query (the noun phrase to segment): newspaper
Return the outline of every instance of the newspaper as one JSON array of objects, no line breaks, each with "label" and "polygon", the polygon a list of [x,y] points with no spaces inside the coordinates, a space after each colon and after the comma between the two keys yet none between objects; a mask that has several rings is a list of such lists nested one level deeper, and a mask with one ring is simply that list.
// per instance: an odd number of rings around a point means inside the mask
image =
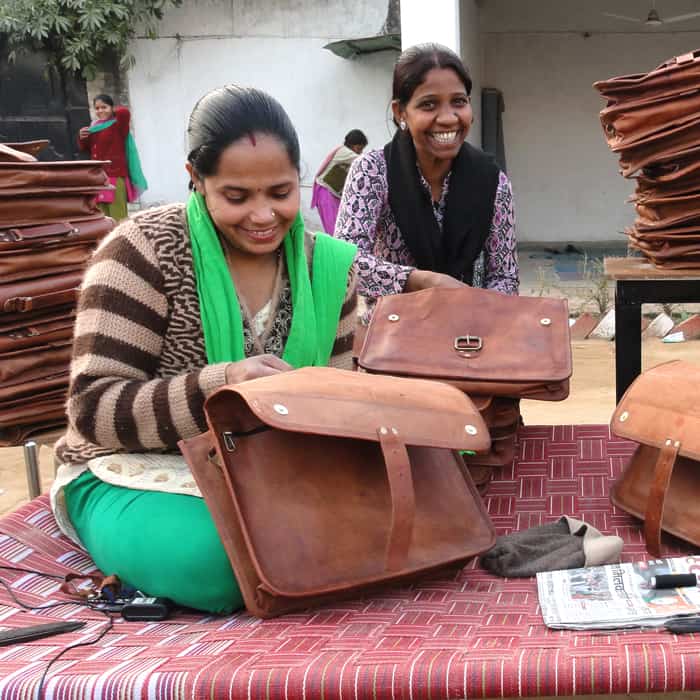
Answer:
[{"label": "newspaper", "polygon": [[538,573],[537,580],[539,601],[545,624],[549,627],[559,629],[613,629],[631,627],[660,626],[672,618],[700,614],[700,590],[697,586],[655,591],[650,586],[650,577],[673,573],[700,573],[700,556],[681,557]]}]

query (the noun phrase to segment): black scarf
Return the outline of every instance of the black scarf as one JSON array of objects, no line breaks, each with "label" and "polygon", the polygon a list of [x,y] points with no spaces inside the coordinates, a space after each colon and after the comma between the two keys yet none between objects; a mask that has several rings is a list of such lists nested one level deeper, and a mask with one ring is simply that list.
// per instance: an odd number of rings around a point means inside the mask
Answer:
[{"label": "black scarf", "polygon": [[483,247],[490,230],[499,175],[499,168],[491,157],[465,142],[453,162],[442,233],[439,228],[433,209],[431,195],[421,183],[415,148],[411,137],[407,132],[397,131],[392,141],[385,145],[384,150],[387,166],[389,204],[403,238],[419,269],[424,269],[448,274],[468,284],[472,284],[473,266]]}]

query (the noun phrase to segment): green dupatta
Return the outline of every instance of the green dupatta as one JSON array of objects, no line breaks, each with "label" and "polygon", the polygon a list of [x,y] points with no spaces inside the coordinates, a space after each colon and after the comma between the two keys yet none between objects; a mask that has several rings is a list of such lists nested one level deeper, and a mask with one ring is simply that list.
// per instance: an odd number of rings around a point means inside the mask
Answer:
[{"label": "green dupatta", "polygon": [[[285,260],[290,281],[293,313],[290,330],[282,358],[295,368],[327,365],[333,348],[342,306],[346,295],[348,275],[356,253],[356,246],[320,233],[316,234],[311,279],[304,244],[305,230],[303,220],[299,212],[283,242]],[[209,363],[245,360],[243,326],[240,305],[219,238],[201,194],[194,192],[189,197],[186,209],[207,359]]]},{"label": "green dupatta", "polygon": [[[129,179],[139,195],[148,190],[148,183],[143,173],[137,148],[133,135],[129,132],[125,140],[125,150],[129,175]],[[88,127],[89,133],[96,133],[108,128],[116,123],[117,119],[111,119]]]}]

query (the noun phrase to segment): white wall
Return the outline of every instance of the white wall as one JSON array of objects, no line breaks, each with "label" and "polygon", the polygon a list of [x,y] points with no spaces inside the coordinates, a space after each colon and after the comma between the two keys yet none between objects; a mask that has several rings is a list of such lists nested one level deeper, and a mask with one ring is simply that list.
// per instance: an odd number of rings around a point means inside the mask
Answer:
[{"label": "white wall", "polygon": [[461,56],[472,78],[472,106],[474,114],[474,121],[468,137],[469,142],[477,146],[481,146],[481,92],[483,76],[483,52],[480,10],[475,0],[463,0],[460,4],[461,12],[460,16]]},{"label": "white wall", "polygon": [[196,100],[213,87],[228,83],[251,85],[267,91],[283,103],[299,133],[302,153],[302,210],[312,225],[318,225],[317,213],[308,211],[313,175],[328,151],[339,143],[350,128],[361,128],[369,138],[370,147],[380,147],[390,138],[389,111],[392,67],[398,53],[389,51],[344,60],[321,48],[331,40],[378,34],[386,15],[385,0],[323,0],[310,1],[237,0],[193,0],[166,15],[157,40],[137,39],[133,46],[136,64],[129,77],[135,134],[150,187],[143,200],[147,203],[184,200],[188,180],[183,167],[186,155],[186,122]]},{"label": "white wall", "polygon": [[429,42],[439,43],[459,53],[460,47],[460,0],[432,0],[428,3],[424,0],[401,0],[401,30],[402,48],[407,48],[414,45]]},{"label": "white wall", "polygon": [[[636,183],[619,175],[617,159],[605,144],[598,114],[605,104],[591,83],[614,76],[649,71],[665,59],[700,46],[700,32],[685,30],[700,28],[699,21],[667,25],[660,30],[606,17],[603,11],[643,18],[651,4],[632,0],[512,0],[484,0],[482,14],[484,50],[483,85],[502,89],[506,107],[503,115],[506,157],[515,195],[518,240],[523,241],[623,241],[619,233],[634,220],[634,207],[626,201]],[[657,4],[663,17],[698,10],[696,0],[670,0]],[[671,27],[681,31],[674,33],[667,31]]]}]

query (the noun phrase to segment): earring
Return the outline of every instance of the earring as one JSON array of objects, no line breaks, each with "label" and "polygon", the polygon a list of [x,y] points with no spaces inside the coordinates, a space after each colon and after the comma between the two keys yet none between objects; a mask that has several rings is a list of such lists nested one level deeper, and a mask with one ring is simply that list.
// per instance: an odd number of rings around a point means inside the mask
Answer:
[{"label": "earring", "polygon": [[399,126],[402,131],[405,131],[407,128],[407,124],[405,120],[401,119],[399,123]]}]

